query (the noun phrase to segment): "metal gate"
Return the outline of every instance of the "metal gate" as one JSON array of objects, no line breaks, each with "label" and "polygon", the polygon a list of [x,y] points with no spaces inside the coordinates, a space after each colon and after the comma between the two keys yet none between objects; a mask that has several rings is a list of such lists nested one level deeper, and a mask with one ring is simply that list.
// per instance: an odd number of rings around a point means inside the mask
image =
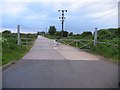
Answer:
[{"label": "metal gate", "polygon": [[60,43],[58,44],[64,44],[68,46],[73,46],[80,49],[89,49],[94,46],[93,45],[94,40],[80,39],[57,39],[56,41]]}]

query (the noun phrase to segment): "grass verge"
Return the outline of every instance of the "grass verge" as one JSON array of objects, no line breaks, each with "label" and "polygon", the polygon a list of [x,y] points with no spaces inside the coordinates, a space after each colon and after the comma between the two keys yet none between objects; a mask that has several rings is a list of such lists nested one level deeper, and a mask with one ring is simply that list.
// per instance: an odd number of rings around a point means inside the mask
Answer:
[{"label": "grass verge", "polygon": [[[9,34],[5,34],[1,35],[3,36],[1,40],[0,41],[2,44],[2,51],[1,49],[2,53],[2,65],[4,65],[12,61],[16,61],[21,59],[30,49],[32,47],[33,43],[29,45],[27,45],[21,46],[23,45],[19,46],[17,44],[17,38],[12,36],[16,35],[15,36],[17,35],[10,33],[12,34],[7,35]],[[36,35],[32,41],[29,42],[33,42],[36,38]],[[23,36],[21,33],[21,38]],[[30,35],[33,36],[35,35]]]}]

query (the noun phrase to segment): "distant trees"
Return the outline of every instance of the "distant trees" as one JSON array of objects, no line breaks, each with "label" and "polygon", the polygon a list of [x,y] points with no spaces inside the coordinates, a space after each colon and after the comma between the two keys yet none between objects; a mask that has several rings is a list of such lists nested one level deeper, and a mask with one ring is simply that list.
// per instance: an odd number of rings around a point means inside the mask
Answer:
[{"label": "distant trees", "polygon": [[6,30],[1,33],[5,34],[11,34],[11,31],[7,30]]},{"label": "distant trees", "polygon": [[38,30],[37,35],[44,35],[46,33],[43,31],[39,32]]},{"label": "distant trees", "polygon": [[63,37],[67,37],[68,36],[69,32],[65,31],[63,31]]},{"label": "distant trees", "polygon": [[90,36],[92,36],[92,32],[88,31],[90,32],[84,32],[80,35],[83,37]]},{"label": "distant trees", "polygon": [[49,29],[48,33],[51,35],[54,35],[56,33],[56,29],[55,26],[50,26]]},{"label": "distant trees", "polygon": [[37,35],[40,35],[40,32],[38,30]]},{"label": "distant trees", "polygon": [[83,38],[87,38],[91,39],[93,36],[92,37],[92,32],[88,31],[84,32],[79,36]]},{"label": "distant trees", "polygon": [[45,32],[43,31],[39,32],[42,34],[45,34]]},{"label": "distant trees", "polygon": [[[62,36],[63,35],[63,37],[67,37],[69,33],[70,32],[65,31],[61,32],[63,31],[55,31],[58,30],[54,27],[56,26],[50,26],[49,29],[48,33],[51,35]],[[62,33],[63,33],[64,34],[62,34]]]},{"label": "distant trees", "polygon": [[57,36],[61,36],[61,31],[56,31],[55,35]]},{"label": "distant trees", "polygon": [[[70,38],[74,38],[73,37],[78,39],[82,38],[80,39],[93,39],[94,37],[94,33],[93,35],[91,31],[84,31],[83,33],[79,34],[73,34],[73,32],[70,32],[70,33],[67,31],[62,31],[64,32],[60,31],[57,31],[55,26],[50,26],[48,32],[49,35],[54,35],[56,37],[60,37],[58,38],[64,37],[73,36]],[[118,38],[118,29],[114,28],[115,29],[111,28],[109,29],[101,29],[96,32],[98,32],[97,36],[98,40],[112,40],[114,38]]]},{"label": "distant trees", "polygon": [[58,36],[62,36],[63,34],[63,37],[67,37],[69,33],[70,32],[65,31],[64,30],[62,35],[62,31],[56,31],[55,35]]},{"label": "distant trees", "polygon": [[69,36],[73,36],[73,32],[71,32],[70,31]]}]

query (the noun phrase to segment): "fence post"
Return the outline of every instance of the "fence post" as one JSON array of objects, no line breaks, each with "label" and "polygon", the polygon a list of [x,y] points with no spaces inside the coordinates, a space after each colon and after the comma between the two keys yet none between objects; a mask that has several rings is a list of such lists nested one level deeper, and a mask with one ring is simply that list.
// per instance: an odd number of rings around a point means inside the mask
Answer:
[{"label": "fence post", "polygon": [[98,45],[97,44],[97,28],[95,28],[94,39],[94,46]]},{"label": "fence post", "polygon": [[76,48],[78,48],[78,41],[76,39]]},{"label": "fence post", "polygon": [[20,25],[17,26],[18,40],[18,46],[22,45],[21,44],[20,37]]}]

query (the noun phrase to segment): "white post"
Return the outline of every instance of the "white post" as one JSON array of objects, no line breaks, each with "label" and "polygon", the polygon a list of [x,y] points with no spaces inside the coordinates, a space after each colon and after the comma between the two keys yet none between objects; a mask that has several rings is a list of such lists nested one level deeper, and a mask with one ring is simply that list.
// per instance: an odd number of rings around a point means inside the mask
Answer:
[{"label": "white post", "polygon": [[97,44],[97,28],[95,28],[94,39],[94,46],[98,45]]},{"label": "white post", "polygon": [[76,39],[76,48],[78,48],[78,41]]},{"label": "white post", "polygon": [[76,49],[77,47],[77,40],[75,41],[76,43]]},{"label": "white post", "polygon": [[17,26],[18,38],[18,45],[19,47],[21,43],[20,42],[20,25]]}]

